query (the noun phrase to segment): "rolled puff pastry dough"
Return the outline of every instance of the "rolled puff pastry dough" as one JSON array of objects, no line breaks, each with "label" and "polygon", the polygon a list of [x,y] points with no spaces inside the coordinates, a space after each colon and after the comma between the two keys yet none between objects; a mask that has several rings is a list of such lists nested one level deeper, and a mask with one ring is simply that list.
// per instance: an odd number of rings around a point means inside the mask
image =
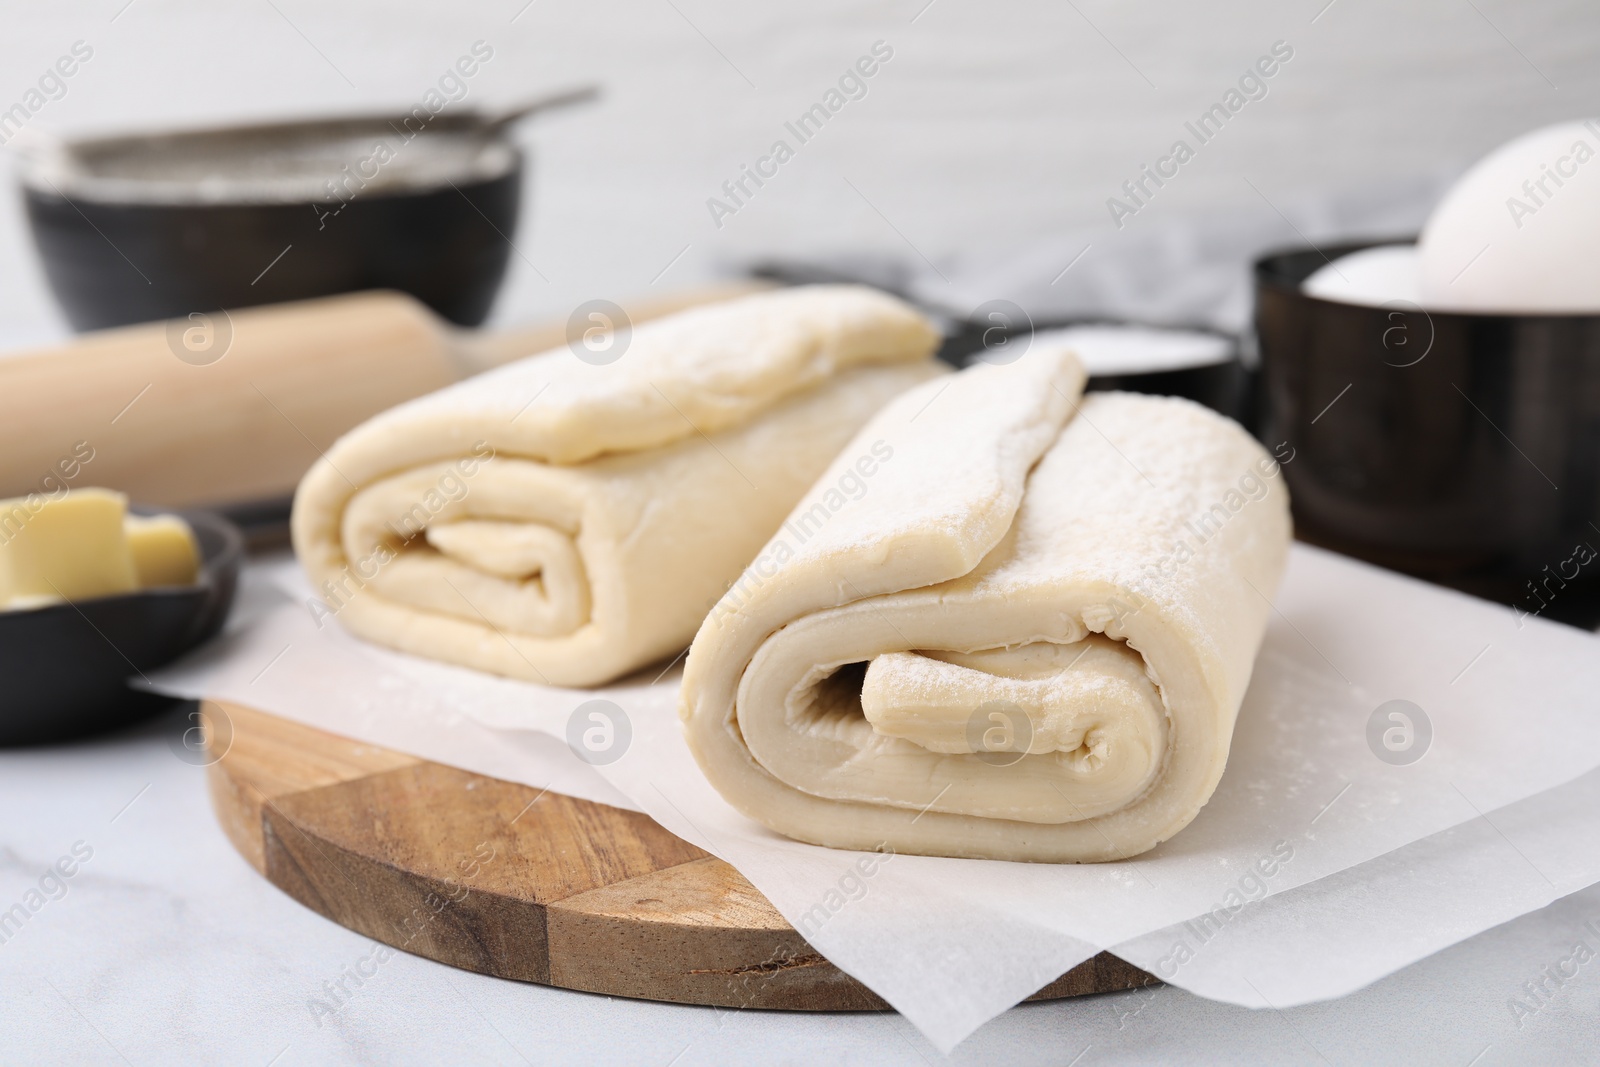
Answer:
[{"label": "rolled puff pastry dough", "polygon": [[592,366],[564,348],[524,359],[394,408],[346,434],[307,474],[297,491],[292,520],[294,547],[330,614],[363,638],[409,652],[518,678],[558,685],[599,685],[684,647],[703,617],[837,452],[886,401],[941,371],[930,357],[939,336],[922,316],[900,301],[862,287],[818,286],[767,293],[694,310],[639,327],[616,362]]},{"label": "rolled puff pastry dough", "polygon": [[[1034,861],[1102,861],[1140,854],[1184,828],[1209,799],[1224,769],[1234,724],[1286,558],[1290,531],[1286,492],[1274,461],[1238,425],[1185,400],[1111,393],[1082,396],[1084,373],[1070,352],[1035,348],[1014,365],[977,367],[902,395],[871,420],[758,556],[778,564],[746,572],[702,625],[687,660],[681,703],[687,741],[712,784],[741,811],[791,838],[843,848]],[[872,441],[892,452],[858,499],[801,529],[800,521]]]}]

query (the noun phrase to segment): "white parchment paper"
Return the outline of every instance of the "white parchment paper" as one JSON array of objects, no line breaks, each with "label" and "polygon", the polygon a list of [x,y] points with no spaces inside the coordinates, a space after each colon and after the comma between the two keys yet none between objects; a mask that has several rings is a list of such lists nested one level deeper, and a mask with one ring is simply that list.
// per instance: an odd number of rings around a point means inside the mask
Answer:
[{"label": "white parchment paper", "polygon": [[1115,954],[1181,987],[1209,998],[1254,1007],[1283,1008],[1345,995],[1437,951],[1600,881],[1600,774],[1598,770],[1352,868],[1246,906],[1234,914],[1189,920],[1114,947]]},{"label": "white parchment paper", "polygon": [[[871,987],[946,1051],[990,1018],[1101,949],[1111,948],[1182,987],[1241,1004],[1282,1006],[1346,992],[1442,947],[1600,878],[1600,863],[1581,863],[1479,894],[1437,891],[1471,859],[1515,840],[1488,815],[1532,797],[1544,852],[1557,851],[1581,791],[1539,796],[1600,766],[1600,646],[1595,637],[1297,544],[1239,721],[1227,773],[1211,802],[1189,829],[1147,855],[1118,864],[1062,866],[848,853],[787,841],[738,815],[702,779],[677,730],[675,672],[642,675],[602,690],[564,690],[505,680],[373,648],[314,618],[296,578],[276,576],[295,595],[262,599],[225,640],[152,679],[164,691],[231,700],[466,769],[646,812],[668,829],[732,863],[829,959]],[[1375,710],[1394,698],[1413,702],[1430,724],[1411,738],[1422,758],[1401,766],[1368,733]],[[1367,912],[1393,894],[1409,936],[1374,936]],[[1506,825],[1528,831],[1526,809],[1518,807]]]}]

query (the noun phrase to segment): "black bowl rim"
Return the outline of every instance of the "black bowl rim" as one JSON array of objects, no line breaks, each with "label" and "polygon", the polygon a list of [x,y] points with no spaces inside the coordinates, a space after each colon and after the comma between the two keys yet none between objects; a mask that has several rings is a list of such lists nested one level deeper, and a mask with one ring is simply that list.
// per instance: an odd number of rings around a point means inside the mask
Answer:
[{"label": "black bowl rim", "polygon": [[[1147,376],[1209,371],[1243,364],[1248,366],[1245,359],[1246,341],[1243,335],[1207,324],[1194,325],[1157,322],[1098,314],[1067,318],[1031,320],[1029,329],[1015,331],[1017,336],[1030,336],[1046,332],[1089,327],[1124,327],[1183,333],[1204,334],[1227,344],[1225,358],[1214,362],[1200,363],[1156,371],[1134,371],[1089,375],[1089,382],[1129,381]],[[964,316],[946,320],[949,328],[942,334],[944,342],[960,337],[961,331],[983,325],[977,320]],[[963,354],[963,359],[976,354],[974,350]]]},{"label": "black bowl rim", "polygon": [[[171,200],[149,200],[97,195],[94,189],[75,189],[70,197],[57,190],[41,189],[23,176],[17,181],[27,205],[32,203],[73,206],[87,204],[127,211],[142,209],[157,211],[234,211],[285,208],[300,209],[306,206],[341,203],[337,200],[317,199],[268,200],[262,199]],[[511,154],[511,162],[505,172],[488,177],[457,180],[361,194],[361,201],[387,201],[434,196],[453,188],[459,192],[468,192],[501,182],[510,182],[520,185],[527,171],[527,151],[521,146],[507,142],[506,146]],[[30,214],[29,226],[36,225]]]},{"label": "black bowl rim", "polygon": [[[1207,324],[1183,324],[1117,317],[1103,314],[1093,314],[1067,319],[1047,319],[1034,323],[1033,333],[1089,327],[1127,327],[1171,332],[1203,334],[1228,342],[1237,348],[1241,343],[1241,336],[1237,333]],[[969,323],[974,320],[962,320]]]},{"label": "black bowl rim", "polygon": [[[1314,253],[1330,264],[1342,256],[1365,249],[1389,245],[1415,244],[1420,236],[1413,234],[1377,239],[1364,239],[1323,246],[1288,246],[1271,249],[1258,256],[1253,262],[1252,272],[1257,292],[1265,290],[1317,307],[1380,312],[1391,310],[1383,306],[1355,304],[1309,295],[1301,287],[1305,277],[1291,283],[1285,276],[1284,261],[1291,257]],[[1579,312],[1523,314],[1503,312],[1430,309],[1418,306],[1419,310],[1433,320],[1470,322],[1529,323],[1594,322],[1600,319],[1600,312],[1586,313]]]},{"label": "black bowl rim", "polygon": [[[270,136],[275,134],[322,128],[342,132],[391,126],[414,116],[412,112],[373,110],[331,115],[306,115],[284,118],[259,118],[242,122],[169,127],[140,130],[92,133],[65,139],[65,146],[70,150],[81,148],[101,149],[129,142],[200,140],[242,135]],[[474,108],[434,112],[423,132],[452,133],[479,130],[489,139],[506,140],[504,133],[493,128],[491,114]]]}]

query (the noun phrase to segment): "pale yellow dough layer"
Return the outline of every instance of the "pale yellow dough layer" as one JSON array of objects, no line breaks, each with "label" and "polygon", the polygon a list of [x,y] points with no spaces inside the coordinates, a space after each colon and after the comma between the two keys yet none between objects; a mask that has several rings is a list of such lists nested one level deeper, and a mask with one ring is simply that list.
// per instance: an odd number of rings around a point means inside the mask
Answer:
[{"label": "pale yellow dough layer", "polygon": [[894,298],[859,287],[817,286],[762,294],[683,313],[636,329],[620,359],[597,367],[564,348],[527,358],[388,411],[341,438],[306,476],[297,492],[292,523],[295,550],[330,612],[361,637],[402,650],[517,678],[557,685],[599,685],[682,649],[706,613],[843,446],[889,400],[940,372],[931,355],[939,336],[922,316]]},{"label": "pale yellow dough layer", "polygon": [[[1237,425],[1185,400],[1116,394],[1082,395],[1084,373],[1070,352],[1036,348],[1010,366],[982,366],[904,394],[868,424],[759,557],[782,560],[764,573],[746,572],[702,625],[688,656],[680,705],[690,746],[712,784],[744,813],[788,836],[834,847],[1033,861],[1100,861],[1136,856],[1183,829],[1208,800],[1224,770],[1234,723],[1285,562],[1290,532],[1286,492],[1272,459]],[[868,441],[893,449],[865,494],[803,540],[786,533]]]}]

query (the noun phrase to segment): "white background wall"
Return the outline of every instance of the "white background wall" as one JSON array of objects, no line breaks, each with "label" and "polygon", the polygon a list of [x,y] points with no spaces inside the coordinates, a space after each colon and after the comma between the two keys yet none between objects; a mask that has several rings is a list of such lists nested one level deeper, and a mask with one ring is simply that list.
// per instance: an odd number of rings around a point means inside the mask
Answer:
[{"label": "white background wall", "polygon": [[[539,122],[524,134],[537,153],[531,204],[515,243],[548,282],[518,258],[496,314],[501,322],[564,314],[579,301],[683,285],[752,256],[874,252],[945,265],[969,256],[995,256],[1066,233],[1103,234],[1105,244],[1227,211],[1261,214],[1333,190],[1435,182],[1522,129],[1591,111],[1600,86],[1600,5],[1588,0],[1515,3],[1510,0],[1327,0],[1114,3],[1109,0],[895,0],[777,4],[708,0],[495,0],[433,4],[288,0],[101,0],[11,6],[0,41],[0,108],[10,104],[77,39],[91,43],[95,56],[33,121],[68,134],[410,106],[478,38],[496,49],[463,105],[502,106],[549,87],[596,80],[608,90],[602,105]],[[1122,234],[1112,228],[1104,201],[1278,39],[1292,44],[1294,59]],[[851,103],[738,215],[715,228],[704,202],[880,38],[896,50],[862,101]],[[37,340],[62,332],[12,194],[0,202],[0,341]],[[1309,222],[1318,241],[1349,222]]]}]

